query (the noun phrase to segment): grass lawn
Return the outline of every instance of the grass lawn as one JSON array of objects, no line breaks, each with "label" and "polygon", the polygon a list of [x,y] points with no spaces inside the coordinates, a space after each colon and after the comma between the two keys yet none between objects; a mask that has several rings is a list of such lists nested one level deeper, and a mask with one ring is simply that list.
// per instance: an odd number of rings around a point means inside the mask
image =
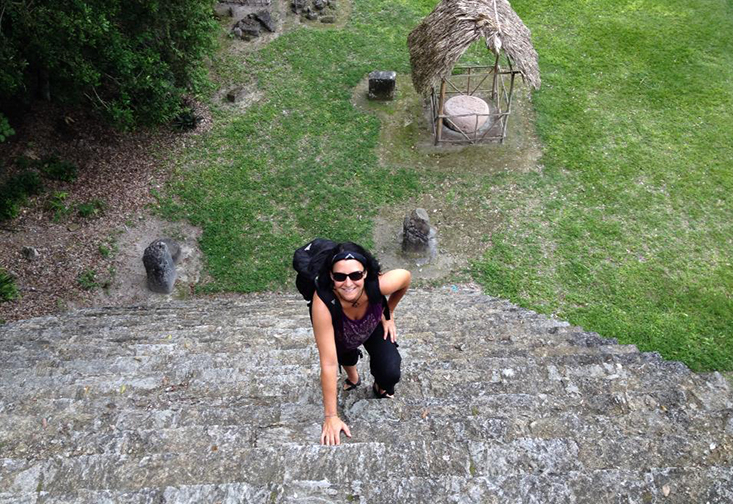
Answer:
[{"label": "grass lawn", "polygon": [[[731,203],[733,144],[733,41],[733,8],[724,0],[618,2],[609,0],[569,1],[514,0],[513,6],[532,30],[544,85],[534,96],[538,132],[544,144],[543,169],[539,172],[488,174],[477,181],[474,173],[449,172],[454,187],[491,188],[491,206],[499,209],[503,219],[487,253],[473,258],[472,276],[489,292],[542,312],[555,314],[591,330],[685,362],[695,370],[733,370],[733,267],[731,263],[733,207]],[[214,66],[221,82],[254,82],[265,97],[242,113],[220,105],[215,111],[215,128],[195,140],[176,161],[176,177],[161,198],[163,212],[170,218],[185,218],[204,229],[201,242],[211,280],[201,286],[205,291],[250,291],[279,288],[293,281],[290,265],[293,250],[315,235],[371,243],[373,219],[379,208],[431,190],[440,176],[403,165],[381,166],[376,155],[380,124],[376,116],[357,110],[350,102],[354,87],[372,69],[388,69],[409,73],[406,34],[434,7],[435,0],[355,0],[346,28],[300,28],[284,34],[263,48],[236,59],[225,50]]]},{"label": "grass lawn", "polygon": [[543,312],[551,313],[607,336],[683,361],[695,370],[733,370],[733,226],[733,41],[727,35],[733,28],[733,10],[729,1],[697,0],[690,2],[651,0],[627,2],[597,1],[515,1],[514,6],[533,31],[534,42],[540,53],[543,87],[535,96],[539,134],[544,144],[543,173],[522,178],[520,193],[507,194],[500,204],[510,216],[500,233],[493,234],[491,251],[475,262],[476,277],[488,291]]}]

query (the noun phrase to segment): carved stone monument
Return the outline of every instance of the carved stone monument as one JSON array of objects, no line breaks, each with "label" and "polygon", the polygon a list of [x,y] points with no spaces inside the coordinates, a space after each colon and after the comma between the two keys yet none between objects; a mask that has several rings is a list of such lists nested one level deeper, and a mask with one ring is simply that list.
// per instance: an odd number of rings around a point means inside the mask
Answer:
[{"label": "carved stone monument", "polygon": [[432,253],[434,246],[435,236],[436,232],[430,225],[429,217],[425,209],[419,208],[414,210],[406,216],[403,222],[403,235],[402,248],[403,252],[412,253]]},{"label": "carved stone monument", "polygon": [[177,277],[175,265],[179,258],[180,254],[180,248],[172,239],[160,239],[152,242],[145,250],[142,259],[146,270],[148,287],[151,291],[159,293],[170,294],[173,290],[174,283]]},{"label": "carved stone monument", "polygon": [[368,98],[371,100],[389,101],[394,99],[396,82],[396,72],[392,71],[374,71],[369,74],[369,79]]}]

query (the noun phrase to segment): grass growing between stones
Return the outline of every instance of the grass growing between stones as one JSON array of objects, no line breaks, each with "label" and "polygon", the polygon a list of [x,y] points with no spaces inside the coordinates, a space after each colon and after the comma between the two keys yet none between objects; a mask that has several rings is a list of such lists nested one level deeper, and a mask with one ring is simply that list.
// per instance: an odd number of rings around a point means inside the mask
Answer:
[{"label": "grass growing between stones", "polygon": [[500,206],[511,216],[492,238],[493,247],[475,264],[477,277],[489,292],[544,312],[553,312],[577,325],[686,363],[695,370],[733,370],[733,269],[730,252],[733,241],[733,174],[731,170],[733,117],[733,43],[724,34],[733,30],[733,14],[728,3],[715,0],[622,2],[598,0],[586,2],[522,2],[513,3],[531,29],[541,58],[543,87],[535,96],[539,132],[545,147],[543,174],[522,176],[518,191],[501,199]]}]

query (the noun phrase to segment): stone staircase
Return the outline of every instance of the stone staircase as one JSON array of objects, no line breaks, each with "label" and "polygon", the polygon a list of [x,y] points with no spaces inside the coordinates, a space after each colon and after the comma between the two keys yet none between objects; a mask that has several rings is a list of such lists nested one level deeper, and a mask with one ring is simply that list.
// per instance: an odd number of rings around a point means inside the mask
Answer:
[{"label": "stone staircase", "polygon": [[[322,413],[318,358],[304,302],[296,296],[271,294],[221,299],[201,299],[142,307],[89,309],[54,317],[38,318],[0,326],[0,503],[297,503],[350,502],[381,503],[463,502],[468,503],[733,503],[733,397],[720,374],[698,375],[679,363],[659,358],[480,293],[474,286],[410,291],[396,311],[404,374],[394,400],[373,400],[369,385],[339,396],[339,408],[354,436],[339,447],[318,446]],[[367,379],[368,363],[360,362],[360,373]]]}]

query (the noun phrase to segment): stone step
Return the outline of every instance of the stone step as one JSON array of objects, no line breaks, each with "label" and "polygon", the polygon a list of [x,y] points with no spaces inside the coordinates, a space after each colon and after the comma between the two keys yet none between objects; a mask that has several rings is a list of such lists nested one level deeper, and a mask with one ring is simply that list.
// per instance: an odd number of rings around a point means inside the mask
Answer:
[{"label": "stone step", "polygon": [[[175,451],[165,445],[166,440],[175,440],[175,432],[181,432],[180,440],[196,439],[189,432],[206,433],[215,428],[218,436],[231,430],[239,432],[241,442],[265,446],[269,443],[293,442],[306,443],[318,438],[322,407],[312,400],[305,403],[284,403],[276,398],[260,402],[241,399],[227,403],[203,404],[199,402],[189,405],[150,402],[141,404],[131,400],[102,404],[100,400],[83,404],[71,403],[64,409],[57,407],[53,413],[38,412],[34,415],[11,414],[4,417],[0,432],[6,432],[14,426],[14,435],[0,437],[6,456],[25,457],[42,457],[108,453],[126,454],[130,439],[144,446],[148,452]],[[534,398],[543,405],[535,410],[504,408],[490,409],[484,401],[475,401],[471,404],[433,401],[429,404],[364,399],[350,394],[348,400],[342,402],[343,418],[354,426],[355,437],[385,442],[418,441],[443,433],[450,439],[487,439],[507,441],[523,437],[548,438],[566,438],[593,444],[596,440],[617,439],[626,435],[645,436],[652,441],[661,437],[703,438],[721,447],[729,446],[733,432],[733,410],[710,412],[691,409],[674,416],[646,395],[643,399],[644,410],[630,407],[626,412],[610,415],[594,414],[582,401],[571,409],[557,411],[557,402],[552,403],[546,398]],[[202,447],[192,441],[180,444],[199,452]],[[101,410],[107,412],[100,417],[93,413]],[[629,404],[640,403],[640,398],[635,398]],[[155,442],[163,447],[154,449]]]},{"label": "stone step", "polygon": [[504,480],[525,475],[575,473],[585,473],[612,468],[618,471],[633,471],[663,467],[686,467],[693,458],[697,469],[731,467],[731,450],[708,450],[704,441],[691,441],[681,437],[660,439],[658,443],[652,443],[644,437],[627,437],[620,439],[581,443],[567,439],[520,438],[504,443],[479,441],[457,442],[430,440],[391,442],[349,440],[339,448],[286,443],[277,446],[248,448],[241,443],[203,446],[203,450],[183,453],[145,453],[141,455],[84,455],[68,458],[55,458],[38,462],[21,459],[3,459],[0,492],[13,492],[26,479],[34,480],[33,490],[59,494],[71,493],[83,489],[127,492],[146,487],[178,487],[192,481],[213,484],[231,483],[242,481],[259,486],[296,480],[327,481],[334,485],[349,484],[354,474],[369,474],[371,484],[395,478],[385,467],[400,467],[399,478],[456,477],[467,478],[484,477],[490,480]]},{"label": "stone step", "polygon": [[512,475],[498,478],[449,476],[404,478],[396,477],[371,485],[368,481],[356,479],[347,485],[336,485],[329,481],[305,480],[290,480],[285,484],[273,482],[260,486],[241,481],[221,484],[188,484],[175,487],[147,487],[122,494],[106,490],[78,490],[64,494],[53,494],[43,491],[23,496],[18,494],[0,493],[0,503],[29,504],[59,504],[73,502],[80,504],[150,504],[188,502],[270,502],[274,504],[301,502],[345,502],[387,504],[398,502],[444,502],[489,503],[498,502],[516,504],[535,502],[564,504],[568,502],[595,502],[601,504],[615,504],[619,502],[662,502],[676,504],[702,503],[721,504],[730,502],[733,497],[733,478],[728,467],[695,468],[659,467],[641,471],[624,471],[612,469],[565,473]]},{"label": "stone step", "polygon": [[0,502],[196,502],[221,500],[261,502],[422,502],[427,500],[467,502],[618,502],[730,502],[733,459],[733,402],[727,382],[718,374],[698,375],[681,365],[517,307],[462,285],[452,289],[417,289],[404,298],[397,313],[404,373],[394,401],[373,399],[367,359],[359,365],[366,386],[339,397],[339,409],[355,436],[339,448],[318,446],[322,410],[318,359],[305,303],[296,295],[267,295],[162,303],[154,306],[87,310],[0,326]]},{"label": "stone step", "polygon": [[[166,367],[178,366],[183,362],[192,362],[202,366],[211,361],[214,366],[223,367],[224,363],[243,362],[247,365],[253,361],[295,363],[303,363],[317,358],[317,349],[310,333],[306,339],[297,341],[293,338],[285,341],[269,338],[239,338],[234,341],[215,341],[203,342],[181,338],[164,339],[157,344],[115,345],[99,345],[91,346],[81,343],[70,343],[54,350],[42,349],[32,352],[17,348],[4,353],[4,357],[0,365],[0,382],[29,379],[33,376],[48,376],[61,374],[67,370],[77,370],[84,373],[95,374],[101,371],[114,372],[138,369],[162,369]],[[402,353],[407,358],[417,360],[442,359],[460,359],[480,352],[482,356],[489,358],[507,357],[528,358],[579,355],[605,356],[611,354],[638,354],[635,346],[610,344],[587,346],[570,339],[550,342],[539,338],[534,339],[528,338],[522,342],[466,341],[458,338],[443,340],[445,344],[437,348],[421,339],[408,336],[399,340]]]},{"label": "stone step", "polygon": [[[733,407],[724,380],[715,382],[689,372],[686,368],[672,366],[676,374],[663,373],[670,365],[644,354],[614,355],[611,361],[599,363],[586,356],[569,356],[520,361],[514,358],[489,358],[473,363],[466,361],[459,367],[454,361],[440,362],[410,361],[405,365],[399,391],[402,397],[449,399],[455,396],[488,396],[526,393],[551,395],[573,405],[576,396],[590,408],[598,408],[602,411],[621,411],[628,408],[628,396],[634,392],[658,392],[666,408],[681,406],[698,409],[720,410]],[[167,394],[180,389],[201,399],[212,396],[265,398],[278,396],[282,402],[310,400],[320,393],[318,382],[319,370],[314,359],[309,365],[254,366],[236,369],[209,367],[193,370],[184,366],[164,372],[128,372],[124,374],[85,375],[80,372],[58,376],[37,377],[30,383],[19,382],[0,388],[3,399],[0,405],[13,402],[16,407],[23,402],[65,398],[83,401],[92,398],[110,398]],[[654,363],[655,372],[646,374],[627,371],[638,364],[637,358]],[[370,393],[366,387],[352,395]],[[361,375],[367,377],[366,367],[362,364]]]},{"label": "stone step", "polygon": [[[48,431],[52,437],[57,432],[70,432],[83,429],[146,430],[215,425],[239,425],[244,421],[265,425],[285,421],[299,423],[320,422],[322,411],[320,402],[298,396],[298,402],[289,402],[277,397],[214,396],[202,397],[191,395],[185,389],[155,396],[105,398],[91,396],[81,400],[59,399],[37,403],[16,405],[5,410],[0,425],[6,440],[13,426],[22,426],[30,433]],[[360,389],[340,398],[341,410],[349,419],[371,403],[378,418],[406,421],[426,413],[433,418],[465,417],[508,418],[526,425],[532,421],[566,415],[583,419],[595,416],[617,418],[620,425],[637,416],[658,422],[659,429],[668,424],[677,424],[682,428],[692,428],[694,418],[709,419],[710,425],[733,434],[733,408],[714,411],[690,407],[681,408],[666,391],[620,395],[602,393],[595,397],[512,394],[434,398],[408,397],[392,401],[374,403],[370,392]],[[637,419],[630,425],[630,429],[641,428]]]},{"label": "stone step", "polygon": [[[167,346],[164,352],[160,352],[160,346],[153,348],[137,346],[120,356],[114,352],[104,352],[104,348],[97,347],[93,356],[85,355],[84,347],[80,345],[78,351],[73,347],[66,350],[66,359],[55,358],[37,360],[11,356],[5,361],[10,367],[0,367],[0,383],[22,384],[46,377],[63,382],[65,375],[101,376],[107,374],[162,372],[188,373],[210,368],[223,368],[237,365],[244,368],[284,365],[311,365],[318,361],[317,348],[313,342],[302,348],[262,348],[255,352],[250,348],[237,347],[238,351],[211,353],[202,350],[214,350],[221,349],[214,343],[203,345],[178,342]],[[633,346],[611,345],[591,347],[578,347],[568,344],[545,346],[541,344],[525,349],[514,348],[510,345],[489,342],[482,345],[474,343],[448,346],[439,352],[431,351],[431,347],[408,338],[401,340],[401,350],[404,359],[413,362],[440,360],[447,363],[453,360],[463,361],[473,353],[474,347],[480,347],[484,358],[493,363],[496,358],[544,360],[556,358],[563,362],[581,355],[599,357],[621,354],[631,354],[627,360],[639,360],[638,353]]]},{"label": "stone step", "polygon": [[[442,435],[449,439],[464,441],[473,439],[499,446],[529,439],[547,441],[560,439],[578,447],[577,459],[586,467],[603,467],[610,462],[608,457],[616,457],[613,466],[633,468],[646,463],[655,465],[679,460],[676,465],[685,466],[685,461],[694,460],[697,465],[720,465],[733,462],[733,432],[725,433],[725,425],[730,418],[716,418],[717,429],[711,429],[713,422],[700,417],[687,419],[689,423],[663,422],[658,414],[651,429],[641,415],[623,418],[596,415],[584,416],[569,414],[532,419],[526,418],[436,415],[426,408],[422,414],[406,419],[375,418],[375,413],[351,412],[344,417],[353,425],[352,438],[344,443],[375,442],[394,445],[406,442],[418,443]],[[22,439],[3,439],[4,456],[17,459],[68,458],[91,455],[124,455],[138,458],[154,454],[204,452],[222,449],[237,452],[253,447],[266,448],[284,443],[309,445],[319,437],[319,414],[311,414],[300,423],[292,423],[278,410],[265,410],[256,417],[261,420],[270,415],[270,423],[261,424],[241,421],[231,425],[200,424],[174,428],[143,429],[135,426],[129,429],[113,428],[114,424],[98,423],[95,427],[76,424],[78,430],[68,431],[53,417],[44,430],[37,420],[27,427],[35,434],[24,433]]]}]

